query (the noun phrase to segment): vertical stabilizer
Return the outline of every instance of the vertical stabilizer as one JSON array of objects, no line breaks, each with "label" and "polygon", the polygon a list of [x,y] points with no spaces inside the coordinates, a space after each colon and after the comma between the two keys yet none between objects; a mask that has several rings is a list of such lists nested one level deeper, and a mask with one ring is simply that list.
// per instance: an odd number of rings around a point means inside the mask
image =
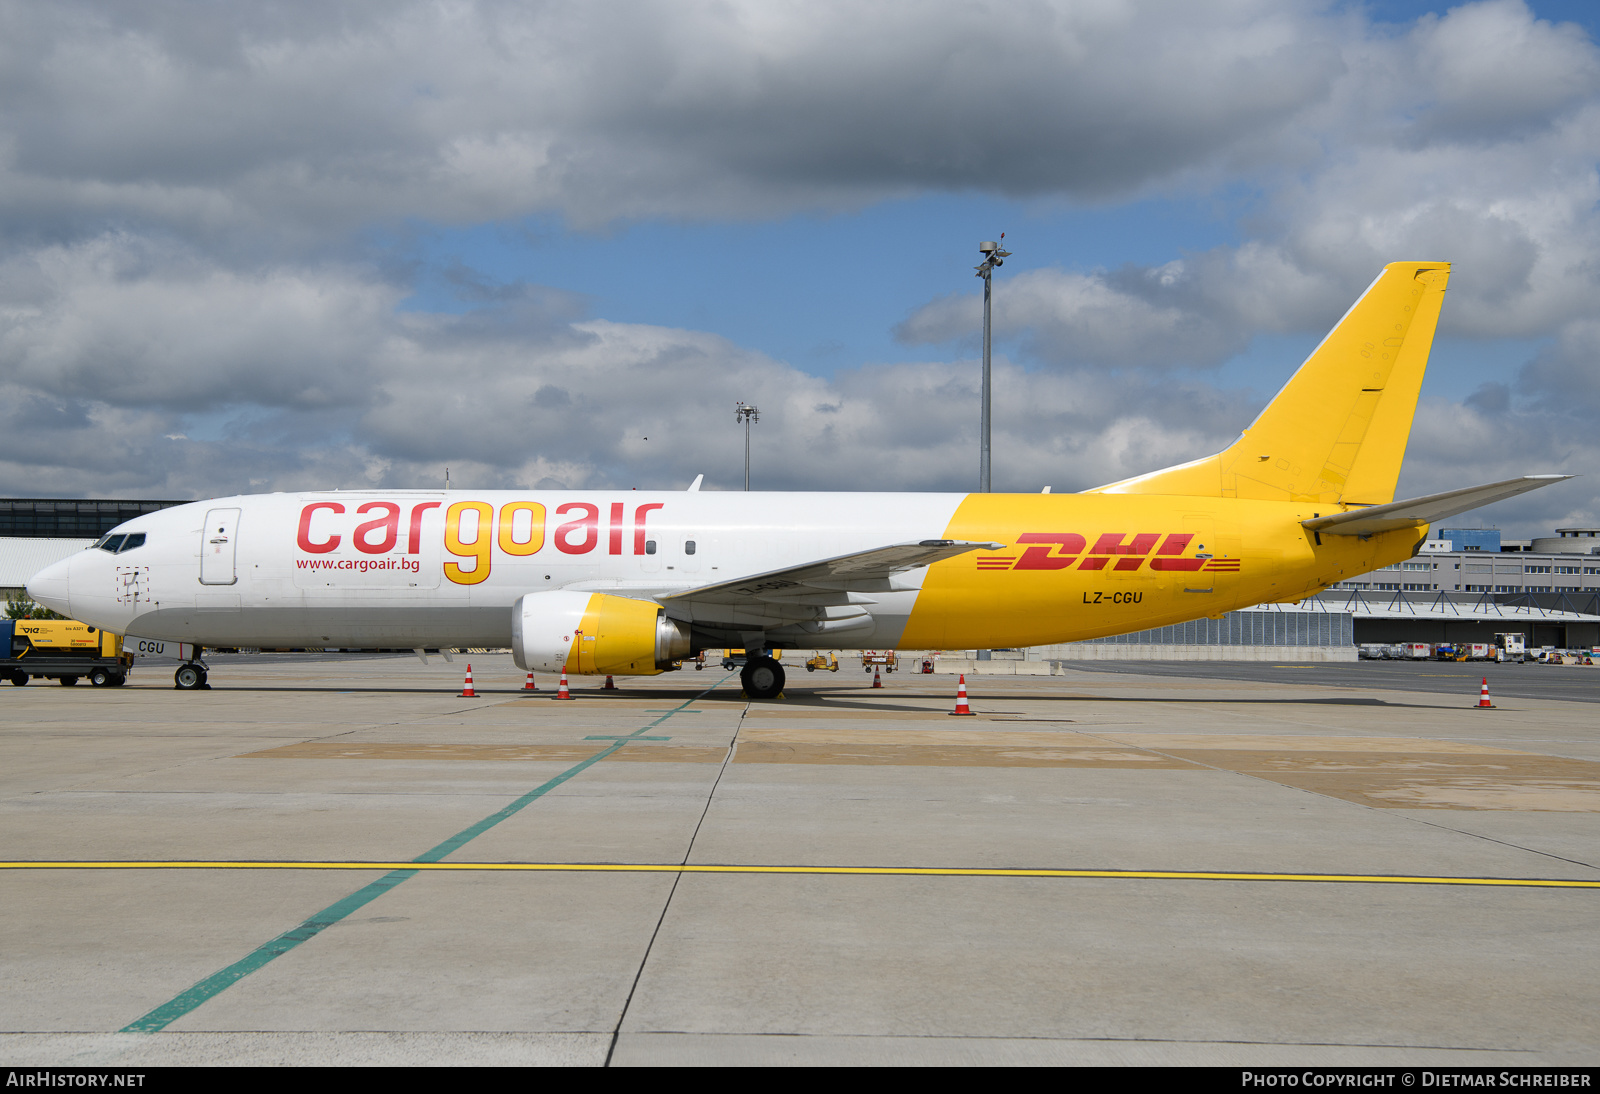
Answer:
[{"label": "vertical stabilizer", "polygon": [[1389,264],[1234,445],[1214,456],[1119,482],[1089,492],[1181,495],[1354,504],[1381,504],[1392,500],[1449,274],[1448,262],[1402,262]]}]

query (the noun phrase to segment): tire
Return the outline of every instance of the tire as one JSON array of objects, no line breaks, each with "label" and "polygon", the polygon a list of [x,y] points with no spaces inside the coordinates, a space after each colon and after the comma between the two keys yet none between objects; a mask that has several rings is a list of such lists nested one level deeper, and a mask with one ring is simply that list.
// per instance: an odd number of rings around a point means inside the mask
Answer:
[{"label": "tire", "polygon": [[79,680],[79,676],[64,676],[60,678],[60,684],[63,686],[75,686]]},{"label": "tire", "polygon": [[175,687],[180,690],[195,690],[201,688],[205,682],[205,673],[198,666],[190,664],[179,665],[174,674]]},{"label": "tire", "polygon": [[776,659],[761,657],[748,662],[741,673],[741,682],[746,693],[752,699],[771,699],[782,693],[785,682],[785,675],[783,667]]},{"label": "tire", "polygon": [[88,680],[92,687],[103,687],[108,685],[111,680],[111,674],[102,668],[97,668],[92,670],[88,675]]},{"label": "tire", "polygon": [[806,667],[808,672],[816,672],[816,666],[808,664]]},{"label": "tire", "polygon": [[9,674],[9,678],[11,683],[16,686],[24,686],[28,684],[30,678],[26,672],[16,671]]},{"label": "tire", "polygon": [[121,687],[127,683],[127,674],[112,674],[108,682],[111,687]]}]

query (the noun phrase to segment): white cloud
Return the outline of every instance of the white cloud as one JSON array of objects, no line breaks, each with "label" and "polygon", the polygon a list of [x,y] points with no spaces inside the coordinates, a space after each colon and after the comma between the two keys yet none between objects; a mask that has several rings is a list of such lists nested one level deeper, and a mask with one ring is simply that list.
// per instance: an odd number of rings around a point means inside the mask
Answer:
[{"label": "white cloud", "polygon": [[[454,482],[496,485],[676,486],[705,471],[712,485],[731,486],[740,476],[741,437],[730,412],[736,398],[756,402],[764,413],[755,435],[758,482],[777,488],[967,489],[975,477],[977,367],[971,362],[862,367],[825,381],[703,332],[572,317],[569,301],[528,288],[465,316],[396,312],[393,287],[350,267],[283,267],[245,279],[190,253],[161,252],[161,263],[137,240],[114,234],[67,248],[52,245],[14,258],[0,273],[0,407],[0,492],[206,491],[435,482],[448,464]],[[1247,406],[1197,387],[1130,383],[1089,385],[1086,376],[1029,373],[1001,361],[998,370],[997,478],[1073,489],[1111,480],[1227,436]]]},{"label": "white cloud", "polygon": [[[1267,0],[860,4],[619,0],[571,6],[498,3],[0,3],[0,447],[0,490],[24,493],[176,493],[437,480],[448,462],[458,483],[679,486],[701,471],[726,486],[739,478],[735,397],[760,403],[756,481],[776,487],[965,488],[975,479],[975,371],[970,362],[851,367],[824,381],[706,332],[611,322],[557,287],[480,287],[481,310],[458,316],[399,311],[410,287],[365,242],[374,225],[481,222],[549,212],[592,226],[638,217],[729,219],[861,205],[891,195],[974,190],[1108,203],[1159,192],[1260,193],[1233,246],[1104,271],[1006,268],[997,318],[1025,335],[1020,362],[999,364],[996,481],[1021,488],[1082,488],[1215,450],[1251,418],[1253,397],[1173,366],[1217,367],[1262,332],[1323,332],[1387,260],[1440,257],[1457,263],[1442,332],[1459,337],[1548,339],[1551,349],[1471,402],[1424,406],[1403,491],[1596,463],[1593,316],[1600,298],[1600,51],[1576,28],[1538,21],[1516,0],[1468,4],[1392,33],[1316,4]],[[908,343],[959,343],[977,329],[977,300],[971,294],[929,302],[899,328]],[[1593,488],[1575,484],[1519,498],[1519,521],[1597,512]]]},{"label": "white cloud", "polygon": [[64,233],[84,217],[134,217],[184,232],[348,230],[383,216],[471,222],[555,210],[583,223],[650,215],[724,216],[854,204],[924,188],[992,187],[1015,193],[1115,194],[1205,163],[1235,144],[1280,129],[1298,110],[1325,97],[1341,68],[1338,46],[1312,4],[1271,1],[1060,3],[1039,0],[982,8],[951,0],[891,3],[611,0],[578,5],[286,3],[245,9],[200,3],[138,6],[65,0],[61,4],[0,6],[0,69],[8,74],[0,114],[0,206],[13,232],[55,223]]}]

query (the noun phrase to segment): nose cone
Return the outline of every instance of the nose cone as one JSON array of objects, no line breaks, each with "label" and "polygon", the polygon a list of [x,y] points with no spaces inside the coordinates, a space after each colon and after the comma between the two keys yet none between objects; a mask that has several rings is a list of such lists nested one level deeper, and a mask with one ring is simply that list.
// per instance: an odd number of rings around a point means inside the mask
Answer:
[{"label": "nose cone", "polygon": [[69,574],[71,562],[69,558],[58,562],[33,575],[27,582],[27,591],[30,598],[43,606],[70,618],[71,614],[69,595]]}]

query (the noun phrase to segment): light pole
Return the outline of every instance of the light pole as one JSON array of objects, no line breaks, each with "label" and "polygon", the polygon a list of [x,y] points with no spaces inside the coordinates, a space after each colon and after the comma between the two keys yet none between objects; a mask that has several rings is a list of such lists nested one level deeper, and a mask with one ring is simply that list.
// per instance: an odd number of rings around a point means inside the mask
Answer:
[{"label": "light pole", "polygon": [[744,475],[744,488],[747,493],[750,489],[750,425],[752,421],[759,421],[759,412],[757,407],[738,401],[736,405],[736,422],[743,422],[745,429]]},{"label": "light pole", "polygon": [[[1000,249],[1000,244],[994,241],[980,242],[979,250],[987,257],[976,269],[976,275],[984,280],[984,306],[982,362],[980,465],[980,492],[991,492],[991,395],[992,391],[991,372],[991,293],[993,269],[1003,264],[1003,259],[1012,253]],[[1004,232],[999,239],[1004,240]]]}]

